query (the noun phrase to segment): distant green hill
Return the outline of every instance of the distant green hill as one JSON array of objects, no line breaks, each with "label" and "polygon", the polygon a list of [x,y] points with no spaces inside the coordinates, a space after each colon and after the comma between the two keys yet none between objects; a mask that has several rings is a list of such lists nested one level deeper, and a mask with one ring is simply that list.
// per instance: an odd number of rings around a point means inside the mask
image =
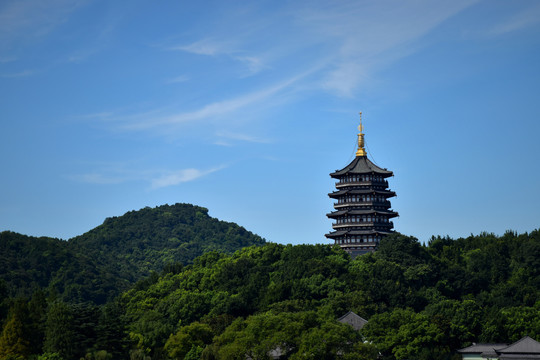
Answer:
[{"label": "distant green hill", "polygon": [[30,294],[32,289],[48,287],[59,294],[62,299],[69,301],[92,301],[98,303],[103,303],[125,290],[133,283],[148,275],[153,271],[160,272],[166,267],[180,268],[198,256],[208,251],[233,252],[243,247],[264,244],[265,240],[234,223],[226,222],[210,217],[206,208],[185,204],[175,204],[143,209],[129,212],[119,217],[107,218],[103,224],[84,234],[67,241],[43,237],[37,238],[10,232],[0,232],[0,281],[3,280],[10,296]]}]

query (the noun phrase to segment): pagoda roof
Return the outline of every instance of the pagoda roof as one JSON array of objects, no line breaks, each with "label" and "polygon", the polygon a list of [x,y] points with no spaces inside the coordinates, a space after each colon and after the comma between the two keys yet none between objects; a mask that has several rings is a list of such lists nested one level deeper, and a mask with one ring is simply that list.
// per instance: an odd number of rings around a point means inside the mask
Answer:
[{"label": "pagoda roof", "polygon": [[341,190],[333,192],[328,194],[330,197],[339,196],[347,194],[359,195],[366,194],[375,194],[388,195],[395,196],[395,192],[388,190],[366,189],[347,189],[345,190]]},{"label": "pagoda roof", "polygon": [[344,168],[335,172],[330,174],[331,177],[338,178],[348,174],[369,174],[374,173],[382,175],[384,177],[389,177],[393,175],[393,172],[387,170],[379,167],[371,162],[366,156],[357,156],[353,161]]},{"label": "pagoda roof", "polygon": [[327,214],[328,217],[336,217],[344,215],[361,215],[376,214],[389,215],[392,217],[399,216],[396,212],[388,210],[363,209],[365,210],[341,210],[337,211]]},{"label": "pagoda roof", "polygon": [[378,234],[385,235],[389,235],[393,233],[392,231],[388,231],[380,230],[368,229],[370,230],[351,230],[347,231],[347,234],[350,235],[374,235]]},{"label": "pagoda roof", "polygon": [[378,234],[385,235],[389,235],[393,233],[392,231],[377,230],[373,229],[370,229],[366,230],[341,230],[335,231],[325,235],[327,238],[331,238],[340,237],[346,235],[374,235]]}]

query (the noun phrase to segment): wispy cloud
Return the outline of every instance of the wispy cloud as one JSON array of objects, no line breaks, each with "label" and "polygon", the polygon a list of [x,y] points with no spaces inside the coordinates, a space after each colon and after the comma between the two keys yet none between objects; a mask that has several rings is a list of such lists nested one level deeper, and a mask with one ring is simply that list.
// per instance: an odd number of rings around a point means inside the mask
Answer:
[{"label": "wispy cloud", "polygon": [[26,39],[44,36],[50,32],[57,26],[65,21],[69,14],[87,2],[80,0],[52,0],[44,2],[39,0],[18,0],[16,1],[6,1],[0,8],[0,41],[7,47]]},{"label": "wispy cloud", "polygon": [[375,73],[391,63],[415,51],[415,44],[425,35],[451,17],[474,3],[477,0],[463,0],[442,3],[427,1],[408,2],[382,1],[377,2],[377,6],[367,6],[362,2],[350,2],[338,3],[334,6],[308,8],[296,13],[297,23],[303,28],[309,31],[312,37],[316,33],[328,54],[335,54],[326,58],[326,67],[322,74],[321,86],[339,96],[351,97],[359,86],[366,85],[366,79],[370,79]]},{"label": "wispy cloud", "polygon": [[226,100],[214,102],[203,106],[199,109],[191,111],[173,113],[168,115],[159,114],[160,110],[155,110],[140,114],[134,114],[123,116],[117,116],[114,120],[122,130],[142,130],[154,128],[167,127],[195,122],[216,121],[226,118],[232,114],[248,107],[252,107],[257,104],[261,104],[279,93],[289,88],[300,79],[308,75],[310,70],[297,76],[285,80],[277,84],[259,90]]},{"label": "wispy cloud", "polygon": [[260,57],[250,56],[235,56],[234,58],[239,61],[246,65],[247,71],[247,75],[253,75],[259,72],[268,67],[263,61]]},{"label": "wispy cloud", "polygon": [[227,57],[245,65],[247,70],[247,72],[243,75],[254,75],[266,67],[261,56],[246,55],[246,51],[241,48],[237,43],[229,40],[225,40],[219,41],[215,39],[206,38],[186,45],[178,45],[166,47],[167,50],[182,51],[193,54],[208,56],[227,56]]},{"label": "wispy cloud", "polygon": [[336,2],[320,0],[314,0],[309,2],[297,2],[292,5],[277,6],[271,13],[266,10],[264,20],[255,12],[233,10],[222,15],[229,28],[219,27],[205,29],[198,40],[168,47],[167,49],[214,57],[227,56],[245,65],[248,77],[264,72],[295,66],[299,69],[313,67],[317,62],[320,66],[318,88],[342,97],[353,97],[359,88],[367,85],[377,72],[420,48],[420,39],[453,16],[474,4],[479,0],[457,0],[449,2],[434,2],[430,0],[422,0],[411,2],[401,2],[382,0],[376,2],[344,1]]},{"label": "wispy cloud", "polygon": [[217,40],[207,38],[185,45],[178,45],[167,47],[168,50],[184,51],[190,53],[200,55],[204,55],[213,56],[221,54],[229,54],[235,51],[232,46],[231,42],[219,41],[215,41]]},{"label": "wispy cloud", "polygon": [[68,177],[75,181],[86,183],[95,184],[118,184],[126,182],[132,179],[131,177],[127,176],[122,176],[110,174],[96,173],[85,173],[87,174],[72,175]]},{"label": "wispy cloud", "polygon": [[0,74],[0,77],[5,78],[16,78],[27,77],[32,75],[36,72],[32,70],[24,70],[24,71],[13,73],[6,73]]},{"label": "wispy cloud", "polygon": [[516,31],[523,29],[540,22],[540,3],[536,3],[530,7],[515,14],[508,19],[494,27],[487,33],[490,35],[501,35]]},{"label": "wispy cloud", "polygon": [[186,75],[181,75],[167,80],[166,82],[169,83],[180,83],[189,81],[189,77]]},{"label": "wispy cloud", "polygon": [[152,188],[154,189],[172,186],[178,185],[182,183],[193,181],[197,179],[215,172],[224,168],[224,166],[219,167],[207,170],[201,170],[193,168],[179,170],[168,173],[160,176],[156,178],[152,179]]},{"label": "wispy cloud", "polygon": [[104,23],[99,25],[94,28],[94,34],[91,35],[91,39],[86,42],[83,46],[78,49],[74,51],[68,56],[67,61],[73,63],[80,63],[86,60],[92,56],[101,52],[106,48],[108,43],[110,39],[110,35],[114,30],[116,26],[117,18],[113,19],[106,19]]},{"label": "wispy cloud", "polygon": [[[272,143],[272,140],[265,138],[242,133],[227,131],[220,131],[216,133],[219,138],[245,142],[258,143],[265,144]],[[215,144],[227,146],[231,144],[222,140],[218,140]]]},{"label": "wispy cloud", "polygon": [[120,184],[137,181],[147,182],[151,189],[155,189],[182,184],[188,182],[193,181],[225,168],[226,166],[222,165],[214,168],[203,170],[194,168],[190,168],[177,170],[128,170],[124,168],[106,168],[82,174],[71,175],[68,178],[74,181],[84,183],[102,185],[111,185]]},{"label": "wispy cloud", "polygon": [[[179,107],[173,104],[140,112],[135,111],[111,114],[102,117],[108,125],[123,131],[139,131],[154,130],[169,135],[191,123],[198,126],[216,125],[214,130],[225,128],[227,123],[236,121],[234,117],[265,108],[275,107],[282,102],[293,101],[295,97],[321,90],[339,97],[354,97],[358,90],[374,82],[377,72],[403,57],[409,55],[421,47],[421,38],[448,19],[476,2],[476,0],[458,0],[443,3],[421,0],[410,3],[380,0],[376,6],[354,1],[334,2],[318,1],[317,6],[299,5],[286,9],[287,17],[280,11],[267,15],[274,20],[259,26],[260,18],[247,16],[250,20],[246,22],[234,18],[235,10],[223,15],[230,17],[224,23],[234,28],[205,28],[197,40],[178,45],[158,45],[162,50],[181,51],[193,54],[212,57],[227,56],[243,63],[249,73],[255,75],[266,69],[274,75],[263,78],[258,84],[268,84],[268,78],[279,79],[273,84],[254,89],[252,82],[235,83],[234,92],[237,96],[214,98],[214,94],[207,96],[211,100],[196,108]],[[262,140],[247,136],[243,139],[220,136],[216,143],[229,146],[232,141],[247,141],[256,142]],[[166,81],[170,83],[187,81],[189,75],[182,75]],[[229,68],[218,73],[225,79],[230,79]],[[239,30],[252,29],[247,35]],[[268,65],[262,58],[275,62]],[[240,128],[238,134],[247,132]],[[290,59],[296,59],[292,67]],[[203,88],[200,96],[206,96]],[[250,54],[264,54],[263,57]],[[248,83],[251,89],[243,86]],[[197,75],[190,72],[189,77]]]}]

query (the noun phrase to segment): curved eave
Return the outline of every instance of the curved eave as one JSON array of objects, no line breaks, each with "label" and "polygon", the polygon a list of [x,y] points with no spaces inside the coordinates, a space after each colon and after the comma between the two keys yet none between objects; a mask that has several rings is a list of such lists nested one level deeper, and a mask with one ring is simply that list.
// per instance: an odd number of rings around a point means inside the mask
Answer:
[{"label": "curved eave", "polygon": [[330,193],[327,195],[331,198],[337,198],[341,196],[349,194],[354,195],[358,195],[375,194],[382,195],[388,198],[396,196],[396,193],[392,191],[387,190],[365,189],[358,189],[354,190],[341,190]]},{"label": "curved eave", "polygon": [[344,168],[335,172],[329,175],[334,178],[339,178],[346,175],[351,174],[375,174],[382,175],[384,178],[393,176],[393,172],[381,168],[374,164],[365,156],[357,156],[351,163]]},{"label": "curved eave", "polygon": [[389,218],[393,218],[399,216],[398,213],[390,210],[381,210],[369,209],[367,210],[341,210],[329,213],[326,216],[329,218],[337,218],[342,216],[351,215],[366,215],[375,214],[388,216]]},{"label": "curved eave", "polygon": [[395,232],[390,230],[391,231],[377,230],[371,229],[369,230],[340,230],[325,234],[325,237],[332,239],[338,238],[347,235],[389,235]]}]

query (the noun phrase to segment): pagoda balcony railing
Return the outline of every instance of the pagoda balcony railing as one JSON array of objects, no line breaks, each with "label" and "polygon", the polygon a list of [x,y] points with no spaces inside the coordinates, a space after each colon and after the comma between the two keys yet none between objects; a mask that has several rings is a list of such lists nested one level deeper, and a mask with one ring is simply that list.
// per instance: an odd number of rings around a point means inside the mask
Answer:
[{"label": "pagoda balcony railing", "polygon": [[374,221],[376,222],[370,221],[372,222],[350,222],[336,223],[332,224],[332,229],[337,229],[345,227],[372,227],[377,226],[375,227],[393,228],[394,225],[392,221],[388,222]]},{"label": "pagoda balcony railing", "polygon": [[386,189],[388,186],[388,181],[384,180],[382,181],[357,181],[337,182],[335,184],[336,188],[346,187],[349,186],[371,185],[384,186]]},{"label": "pagoda balcony railing", "polygon": [[335,209],[351,206],[371,206],[369,205],[376,206],[381,206],[389,208],[391,205],[390,201],[386,200],[387,201],[374,201],[354,202],[346,202],[340,203],[338,202],[333,204]]}]

